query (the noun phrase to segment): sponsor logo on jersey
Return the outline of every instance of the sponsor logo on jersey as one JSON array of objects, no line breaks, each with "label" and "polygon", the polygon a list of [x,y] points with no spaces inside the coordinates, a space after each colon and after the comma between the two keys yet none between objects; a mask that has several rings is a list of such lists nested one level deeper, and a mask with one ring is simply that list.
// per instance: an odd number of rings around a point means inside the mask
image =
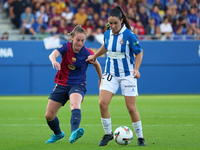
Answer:
[{"label": "sponsor logo on jersey", "polygon": [[123,43],[124,45],[124,42],[122,38],[119,43],[122,45]]},{"label": "sponsor logo on jersey", "polygon": [[76,60],[76,58],[74,57],[72,57],[72,62],[75,62]]},{"label": "sponsor logo on jersey", "polygon": [[71,70],[75,70],[75,66],[71,65],[68,65],[68,68]]}]

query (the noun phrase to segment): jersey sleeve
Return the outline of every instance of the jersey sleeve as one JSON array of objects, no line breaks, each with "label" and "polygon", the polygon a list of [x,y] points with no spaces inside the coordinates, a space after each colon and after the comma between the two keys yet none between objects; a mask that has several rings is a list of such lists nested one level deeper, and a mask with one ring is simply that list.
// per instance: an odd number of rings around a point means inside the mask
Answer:
[{"label": "jersey sleeve", "polygon": [[68,43],[70,42],[67,42],[63,44],[58,47],[57,49],[63,56],[66,51],[67,51]]},{"label": "jersey sleeve", "polygon": [[130,41],[129,39],[130,45],[130,47],[134,54],[136,55],[140,53],[141,51],[141,47],[139,43],[138,39],[136,35],[132,33],[130,36]]},{"label": "jersey sleeve", "polygon": [[104,34],[104,46],[106,49],[107,51],[108,45],[108,41],[110,34],[110,30],[107,30]]}]

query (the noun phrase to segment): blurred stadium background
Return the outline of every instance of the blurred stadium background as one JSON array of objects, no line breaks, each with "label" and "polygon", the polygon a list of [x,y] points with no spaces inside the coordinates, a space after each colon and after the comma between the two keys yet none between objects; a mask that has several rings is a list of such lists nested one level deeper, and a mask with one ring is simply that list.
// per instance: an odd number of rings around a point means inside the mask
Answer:
[{"label": "blurred stadium background", "polygon": [[[140,71],[141,77],[138,81],[139,95],[137,102],[138,109],[142,117],[144,134],[148,147],[142,147],[149,149],[157,150],[188,149],[199,149],[199,127],[200,73],[200,20],[200,0],[55,0],[0,0],[0,108],[0,142],[2,150],[53,149],[99,149],[98,144],[99,140],[103,134],[103,130],[101,126],[99,109],[98,104],[98,78],[93,67],[89,65],[87,73],[87,93],[82,108],[82,113],[83,117],[81,125],[86,131],[84,136],[77,143],[72,145],[67,143],[70,132],[69,130],[70,110],[66,107],[60,110],[58,115],[61,122],[61,128],[66,132],[66,138],[53,145],[45,145],[44,142],[51,134],[44,117],[48,96],[52,91],[55,85],[54,78],[56,71],[52,67],[48,57],[54,48],[69,39],[68,34],[76,24],[79,18],[84,14],[85,18],[83,23],[83,17],[78,21],[89,32],[85,45],[95,51],[101,47],[104,29],[104,26],[107,21],[107,14],[109,10],[118,4],[124,9],[127,14],[134,32],[137,36],[142,47],[144,56]],[[110,106],[110,111],[112,115],[113,126],[113,130],[122,124],[131,127],[129,116],[123,101],[123,96],[117,95],[113,99]],[[32,11],[32,19],[29,17],[29,23],[23,22],[24,16],[21,19],[21,14],[24,13],[26,8],[30,8],[27,12]],[[123,149],[112,140],[104,149]],[[98,60],[104,70],[106,55],[102,55]],[[134,138],[132,143],[125,148],[127,149],[137,148],[136,143],[136,138]],[[39,17],[42,11],[42,24],[36,26]],[[164,24],[163,21],[167,16],[168,20]],[[163,31],[162,25],[168,31]],[[121,94],[120,89],[117,94]],[[15,11],[16,15],[12,15]]]},{"label": "blurred stadium background", "polygon": [[[69,39],[67,33],[79,22],[87,30],[89,34],[85,45],[95,51],[100,47],[103,39],[104,26],[107,21],[107,12],[116,5],[120,5],[126,12],[134,31],[137,35],[143,49],[144,58],[140,69],[141,77],[138,81],[139,91],[140,94],[200,94],[200,51],[199,32],[200,23],[199,12],[200,4],[198,0],[193,0],[189,1],[185,0],[140,0],[142,1],[132,0],[125,1],[117,0],[104,0],[100,1],[96,0],[73,1],[69,0],[6,0],[2,0],[0,8],[0,34],[2,35],[0,43],[0,68],[1,72],[0,81],[0,95],[10,95],[49,94],[54,86],[54,77],[57,71],[52,69],[48,56],[55,47]],[[98,94],[97,79],[97,75],[93,73],[94,69],[89,66],[87,74],[87,84],[88,94]],[[172,31],[163,31],[159,34],[155,33],[158,27],[162,31],[162,26],[166,17],[168,17],[168,22],[165,27],[170,24]],[[27,14],[32,12],[33,17],[30,22],[30,24],[23,20]],[[98,59],[104,71],[106,55]],[[66,14],[71,15],[70,19],[66,20]],[[153,8],[157,6],[158,7],[157,14]],[[43,23],[39,24],[39,18],[42,18]],[[151,24],[152,17],[154,21],[152,28]],[[194,13],[190,12],[194,7]],[[87,16],[84,20],[82,15]],[[37,29],[34,24],[38,24]],[[181,27],[181,33],[178,32]],[[129,12],[130,9],[134,12]],[[129,15],[133,13],[132,17]],[[96,20],[103,20],[98,22]]]}]

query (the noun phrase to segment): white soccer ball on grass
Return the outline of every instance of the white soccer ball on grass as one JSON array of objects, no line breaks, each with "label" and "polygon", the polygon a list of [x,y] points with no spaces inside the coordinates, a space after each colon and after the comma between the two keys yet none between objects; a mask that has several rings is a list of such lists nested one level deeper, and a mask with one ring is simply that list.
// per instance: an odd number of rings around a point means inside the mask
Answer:
[{"label": "white soccer ball on grass", "polygon": [[127,145],[132,141],[133,137],[133,133],[131,129],[129,127],[125,126],[121,126],[117,128],[114,132],[114,138],[116,142],[117,143],[121,145]]}]

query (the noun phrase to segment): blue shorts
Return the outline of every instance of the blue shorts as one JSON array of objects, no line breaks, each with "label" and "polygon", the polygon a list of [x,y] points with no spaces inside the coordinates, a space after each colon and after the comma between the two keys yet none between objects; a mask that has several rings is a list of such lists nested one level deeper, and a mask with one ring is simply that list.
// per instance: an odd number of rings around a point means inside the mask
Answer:
[{"label": "blue shorts", "polygon": [[64,86],[57,84],[56,85],[53,91],[49,97],[49,99],[50,99],[57,102],[62,103],[63,107],[65,104],[69,99],[70,94],[74,93],[78,93],[82,95],[82,97],[83,99],[86,92],[86,86],[84,85],[80,85],[68,86]]}]

